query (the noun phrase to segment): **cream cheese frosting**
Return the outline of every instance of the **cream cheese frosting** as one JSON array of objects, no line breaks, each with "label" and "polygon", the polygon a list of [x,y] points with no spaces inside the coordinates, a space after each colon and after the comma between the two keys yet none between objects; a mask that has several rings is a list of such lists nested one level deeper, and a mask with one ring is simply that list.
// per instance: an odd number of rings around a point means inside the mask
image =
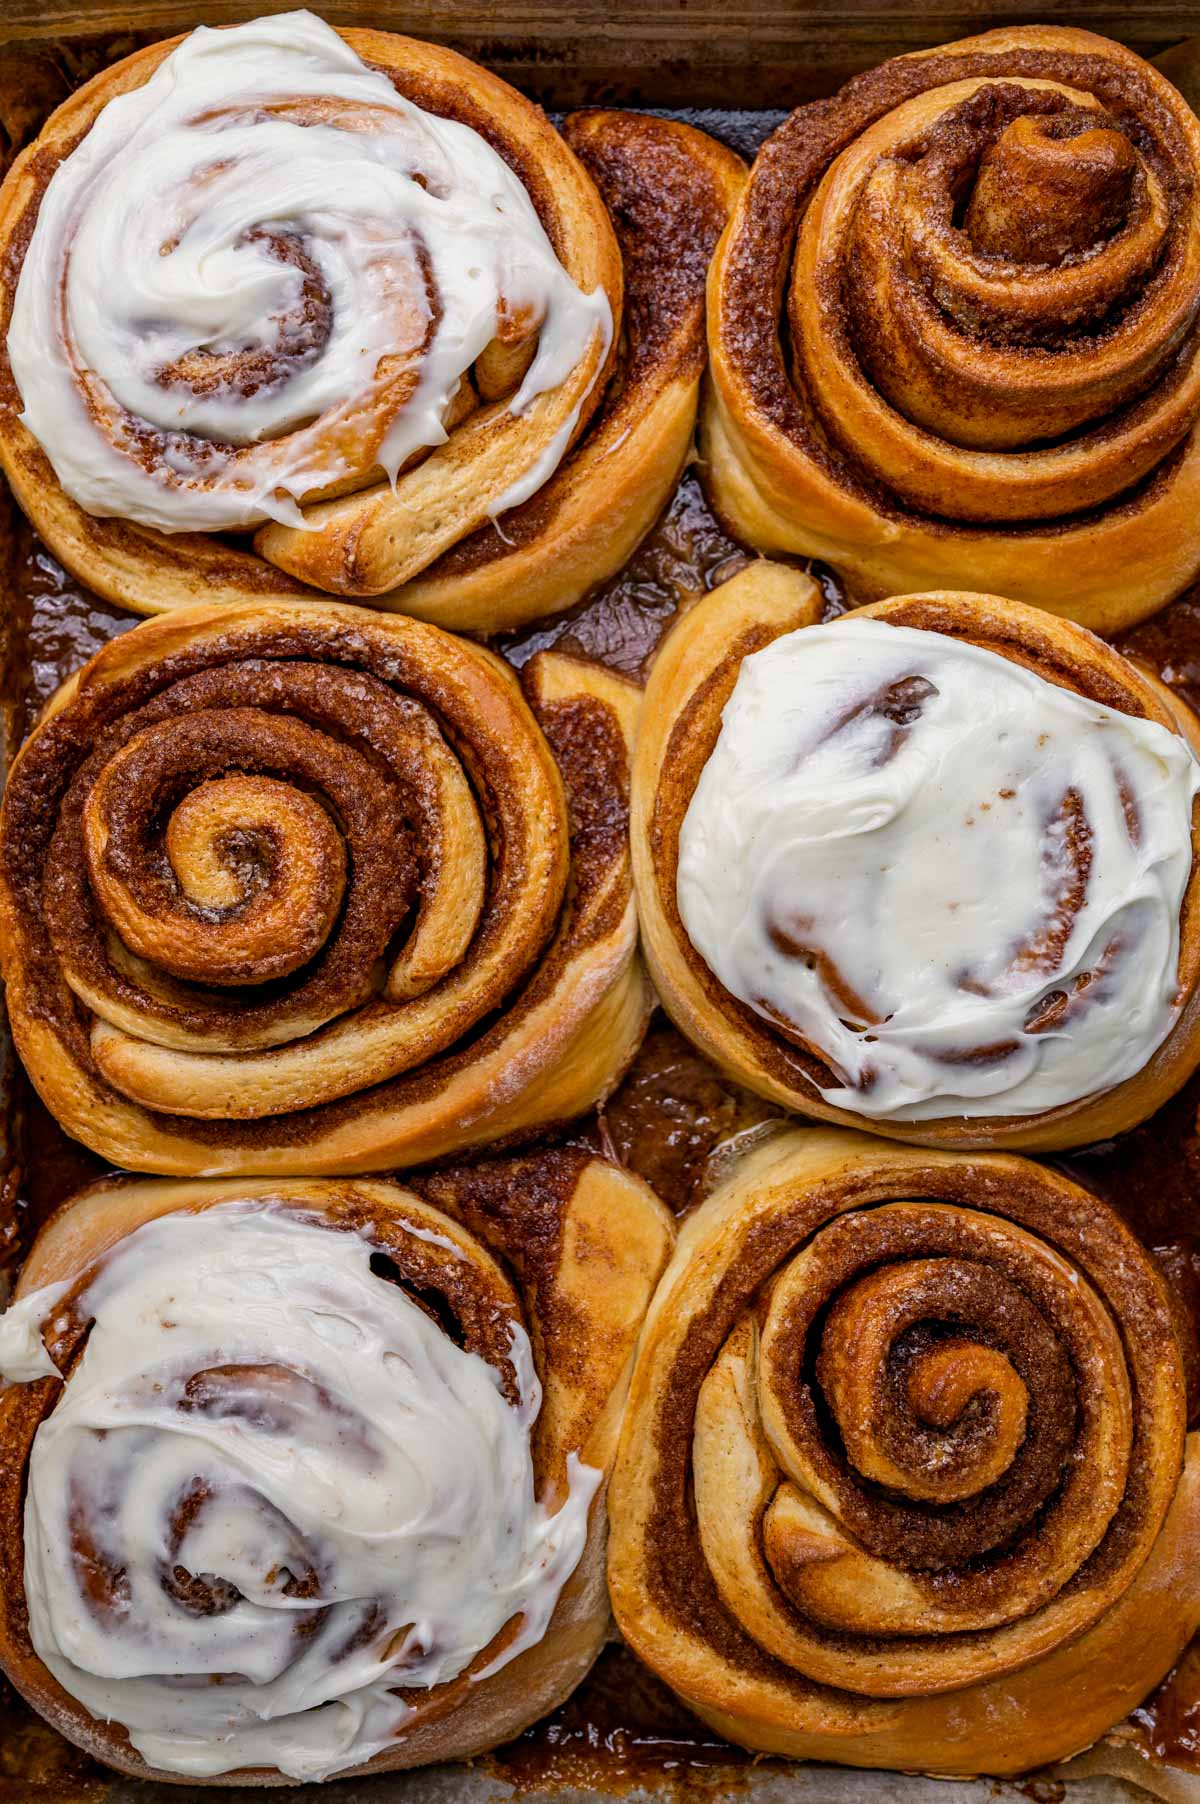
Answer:
[{"label": "cream cheese frosting", "polygon": [[[47,454],[62,488],[86,510],[170,532],[247,527],[269,518],[302,525],[296,499],[360,474],[363,418],[382,411],[387,430],[367,461],[393,477],[413,452],[446,442],[444,420],[461,378],[508,321],[537,326],[536,353],[508,406],[517,415],[567,378],[598,334],[608,346],[613,320],[605,293],[583,294],[561,265],[523,184],[479,132],[413,105],[314,14],[298,11],[219,31],[200,27],[175,48],[144,85],[112,99],[49,181],[19,277],[7,345],[28,428]],[[494,512],[552,474],[570,435],[562,433],[530,472],[517,472]],[[166,469],[142,453],[140,427],[166,435]],[[414,390],[396,406],[395,388],[409,365],[419,371]],[[313,326],[310,302],[324,294],[325,328]]]},{"label": "cream cheese frosting", "polygon": [[728,992],[820,1054],[835,1076],[820,1092],[826,1102],[877,1120],[921,1121],[950,1116],[1032,1115],[1110,1088],[1137,1073],[1168,1036],[1179,1009],[1180,912],[1192,865],[1191,822],[1200,769],[1186,742],[1163,727],[1086,699],[993,652],[926,631],[852,618],[784,635],[745,660],[681,828],[676,898],[688,938]]},{"label": "cream cheese frosting", "polygon": [[[456,1345],[413,1299],[372,1271],[370,1241],[274,1204],[229,1204],[143,1224],[107,1255],[78,1306],[93,1320],[85,1350],[32,1445],[25,1516],[28,1623],[35,1651],[61,1685],[95,1717],[124,1724],[134,1748],[157,1769],[201,1779],[247,1767],[275,1767],[296,1780],[319,1779],[364,1762],[402,1736],[413,1707],[392,1688],[426,1689],[460,1676],[506,1625],[517,1625],[478,1679],[540,1640],[586,1541],[589,1508],[601,1475],[571,1456],[567,1499],[551,1514],[536,1495],[529,1434],[542,1398],[527,1335],[514,1324],[510,1360],[520,1397],[510,1403],[489,1363]],[[102,1571],[121,1573],[119,1607],[98,1611],[81,1584],[80,1535],[92,1537]],[[21,1300],[14,1347],[36,1317],[56,1308],[61,1285]],[[187,1588],[197,1582],[216,1609],[188,1608]]]},{"label": "cream cheese frosting", "polygon": [[44,1287],[25,1297],[10,1302],[0,1315],[0,1383],[29,1383],[46,1376],[59,1377],[58,1369],[45,1345],[42,1327],[70,1286],[64,1283]]}]

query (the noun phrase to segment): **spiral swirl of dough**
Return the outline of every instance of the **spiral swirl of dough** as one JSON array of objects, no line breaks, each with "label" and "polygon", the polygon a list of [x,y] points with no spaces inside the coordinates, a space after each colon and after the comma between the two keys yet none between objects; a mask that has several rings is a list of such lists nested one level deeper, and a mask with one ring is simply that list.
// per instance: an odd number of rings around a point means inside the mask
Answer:
[{"label": "spiral swirl of dough", "polygon": [[711,274],[710,337],[714,385],[704,431],[715,501],[739,535],[762,549],[821,556],[841,568],[859,599],[952,585],[1005,594],[1109,632],[1145,616],[1187,586],[1200,567],[1193,522],[1200,497],[1200,337],[1200,125],[1183,99],[1157,71],[1118,45],[1084,31],[1036,26],[1002,30],[894,60],[854,80],[833,99],[798,109],[764,146]]},{"label": "spiral swirl of dough", "polygon": [[633,689],[603,672],[551,658],[528,672],[525,695],[501,660],[432,626],[331,605],[179,610],[114,642],[60,694],[12,773],[0,843],[9,908],[6,964],[14,1030],[48,1103],[66,1125],[118,1163],[151,1170],[325,1171],[406,1163],[585,1108],[614,1082],[644,1019],[623,824]]},{"label": "spiral swirl of dough", "polygon": [[687,1224],[644,1331],[612,1490],[610,1578],[619,1626],[634,1648],[712,1724],[746,1746],[800,1757],[953,1773],[1020,1771],[1085,1747],[1158,1682],[1200,1619],[1200,1596],[1188,1553],[1200,1500],[1195,1446],[1186,1452],[1183,1358],[1171,1302],[1152,1258],[1105,1205],[1056,1174],[1015,1158],[924,1153],[841,1131],[784,1132],[751,1155]]}]

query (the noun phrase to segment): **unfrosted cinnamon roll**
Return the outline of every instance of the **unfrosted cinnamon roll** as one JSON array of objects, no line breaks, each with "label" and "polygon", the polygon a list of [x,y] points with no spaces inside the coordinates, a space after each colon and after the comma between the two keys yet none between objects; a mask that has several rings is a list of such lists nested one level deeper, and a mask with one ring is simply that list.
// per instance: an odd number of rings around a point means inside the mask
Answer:
[{"label": "unfrosted cinnamon roll", "polygon": [[581,1153],[558,1153],[442,1175],[433,1204],[391,1182],[107,1183],[67,1204],[37,1240],[0,1333],[2,1492],[0,1664],[30,1703],[70,1739],[123,1772],[207,1781],[276,1783],[467,1756],[508,1737],[566,1695],[590,1665],[607,1631],[602,1498],[637,1328],[670,1246],[666,1213],[639,1180]]},{"label": "unfrosted cinnamon roll", "polygon": [[577,1114],[609,1091],[639,1042],[649,1005],[639,965],[627,842],[628,759],[637,690],[600,668],[546,653],[526,668],[524,695],[512,671],[487,651],[426,624],[328,603],[177,610],[110,643],[55,696],[11,773],[0,825],[0,947],[14,1037],[35,1084],[63,1127],[118,1166],[169,1173],[331,1173],[409,1164]]},{"label": "unfrosted cinnamon roll", "polygon": [[1194,1551],[1200,1526],[1200,1443],[1186,1435],[1185,1372],[1172,1304],[1154,1261],[1108,1207],[1058,1174],[1012,1157],[924,1152],[832,1130],[787,1131],[752,1154],[685,1226],[643,1332],[610,1494],[610,1585],[618,1624],[629,1643],[711,1726],[746,1747],[795,1757],[959,1775],[1023,1771],[1085,1748],[1143,1698],[1170,1667],[1200,1622]]},{"label": "unfrosted cinnamon roll", "polygon": [[0,403],[0,457],[24,508],[62,562],[104,597],[149,614],[198,599],[268,599],[316,591],[367,598],[449,624],[499,630],[569,603],[624,562],[671,492],[690,444],[703,357],[703,289],[707,264],[743,176],[739,159],[688,126],[599,112],[570,121],[565,137],[508,85],[449,51],[379,31],[337,31],[300,12],[148,47],[103,73],[58,109],[0,193],[0,321],[8,352]]},{"label": "unfrosted cinnamon roll", "polygon": [[1152,613],[1200,573],[1200,335],[1200,123],[1169,81],[1131,52],[1085,31],[1029,25],[895,59],[852,81],[834,98],[798,109],[763,147],[709,278],[712,392],[703,439],[716,506],[738,535],[762,550],[814,555],[835,564],[863,600],[901,591],[948,586],[998,592],[1110,632]]},{"label": "unfrosted cinnamon roll", "polygon": [[1200,1064],[1200,763],[1200,723],[1162,686],[1082,628],[1006,600],[947,592],[896,598],[821,625],[816,585],[794,570],[759,563],[711,594],[675,627],[650,675],[635,765],[633,827],[635,874],[647,956],[660,996],[680,1027],[733,1076],[785,1107],[916,1141],[1045,1148],[1077,1145],[1124,1129],[1149,1116]]}]

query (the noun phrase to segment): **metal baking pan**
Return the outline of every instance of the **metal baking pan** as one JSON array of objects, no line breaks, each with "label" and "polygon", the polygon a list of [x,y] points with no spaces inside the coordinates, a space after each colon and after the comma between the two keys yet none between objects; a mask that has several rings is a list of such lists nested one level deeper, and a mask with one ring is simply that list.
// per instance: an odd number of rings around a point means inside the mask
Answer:
[{"label": "metal baking pan", "polygon": [[[748,156],[789,107],[833,91],[854,73],[891,57],[995,26],[1037,20],[1093,28],[1156,60],[1200,104],[1200,3],[1109,4],[1107,0],[955,0],[900,7],[876,0],[573,0],[314,0],[330,23],[392,29],[444,43],[489,66],[553,112],[596,103],[664,109],[697,123]],[[1150,1768],[1132,1750],[1101,1746],[1060,1772],[1012,1782],[930,1780],[919,1776],[751,1760],[686,1722],[663,1690],[649,1679],[632,1707],[629,1692],[642,1684],[627,1655],[610,1650],[583,1706],[558,1712],[551,1727],[480,1763],[290,1789],[337,1804],[486,1804],[518,1796],[532,1804],[569,1804],[598,1797],[676,1800],[746,1797],[750,1804],[1118,1804],[1149,1796],[1200,1804],[1200,1776]],[[290,0],[0,0],[0,158],[7,162],[66,89],[137,46],[202,23],[216,25],[289,9]],[[0,623],[0,754],[10,755],[28,726],[30,708],[117,628],[111,610],[75,610],[65,646],[47,625],[65,580],[0,494],[0,582],[21,569],[25,593],[43,593],[42,627],[5,605]],[[238,1804],[263,1797],[261,1790],[153,1785],[103,1774],[18,1715],[6,1715],[0,1698],[0,1804],[194,1804],[218,1796]],[[0,1120],[9,1125],[0,1149],[0,1298],[22,1236],[22,1212],[40,1183],[39,1214],[92,1174],[95,1165],[82,1151],[37,1174],[23,1168],[22,1120],[27,1098],[8,1065],[0,1073]],[[693,532],[694,488],[675,509],[661,558],[655,550],[616,597],[589,604],[570,621],[535,623],[509,651],[516,663],[538,645],[558,641],[585,652],[604,642],[612,611],[635,601],[665,608],[674,533]],[[710,583],[736,551],[714,527],[691,559]]]}]

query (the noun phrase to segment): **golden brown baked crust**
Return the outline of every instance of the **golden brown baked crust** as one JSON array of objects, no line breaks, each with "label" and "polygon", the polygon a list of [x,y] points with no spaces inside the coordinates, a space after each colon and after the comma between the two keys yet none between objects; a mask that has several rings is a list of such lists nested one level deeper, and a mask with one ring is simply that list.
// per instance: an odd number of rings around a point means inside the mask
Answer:
[{"label": "golden brown baked crust", "polygon": [[639,964],[627,840],[628,767],[638,691],[602,668],[545,653],[528,665],[523,683],[494,655],[427,624],[330,603],[180,609],[114,640],[59,691],[13,769],[0,822],[0,939],[14,1039],[44,1101],[68,1131],[121,1167],[171,1173],[335,1173],[411,1164],[579,1114],[609,1091],[638,1045],[649,1004]]},{"label": "golden brown baked crust", "polygon": [[1200,124],[1168,81],[1132,53],[1089,32],[1033,25],[1002,30],[891,61],[849,83],[836,97],[799,109],[764,146],[709,274],[711,381],[701,442],[715,505],[737,534],[760,549],[818,556],[839,567],[860,599],[948,586],[1005,594],[1108,632],[1134,623],[1180,592],[1200,572],[1200,346],[1195,325],[1200,298]]},{"label": "golden brown baked crust", "polygon": [[[784,1035],[723,987],[687,938],[677,903],[678,840],[682,822],[720,729],[720,717],[744,659],[784,633],[812,624],[820,617],[821,595],[812,579],[789,568],[759,561],[717,589],[682,618],[663,645],[647,686],[635,759],[631,826],[635,880],[646,961],[660,997],[677,1025],[724,1070],[774,1103],[818,1119],[860,1126],[858,1116],[824,1102],[813,1081],[834,1082],[818,1051]],[[892,598],[855,612],[850,618],[876,617],[900,625],[960,638],[1031,668],[1049,680],[1118,710],[1158,722],[1184,737],[1200,753],[1200,721],[1161,684],[1081,627],[1002,598],[946,592]],[[1135,1077],[1105,1092],[1031,1116],[952,1118],[907,1122],[873,1121],[872,1132],[920,1144],[1045,1150],[1095,1141],[1141,1122],[1178,1090],[1200,1063],[1200,809],[1193,814],[1193,867],[1181,914],[1180,989],[1185,1002],[1167,1039]]]},{"label": "golden brown baked crust", "polygon": [[[455,628],[499,631],[565,607],[621,567],[668,500],[690,447],[704,356],[704,284],[710,257],[745,175],[739,158],[692,127],[627,113],[589,112],[568,118],[561,136],[515,89],[453,52],[388,33],[350,29],[342,34],[364,61],[388,74],[401,94],[439,115],[479,129],[521,177],[566,268],[582,288],[608,291],[616,329],[605,380],[581,370],[576,388],[589,381],[565,460],[537,494],[492,525],[474,503],[504,406],[478,404],[452,431],[450,443],[402,478],[398,497],[377,471],[365,473],[359,491],[306,506],[310,530],[268,524],[253,537],[162,533],[125,521],[92,517],[64,495],[41,448],[19,421],[20,402],[6,358],[0,355],[0,459],[19,501],[55,554],[95,592],[148,615],[199,601],[267,600],[327,594],[358,597]],[[46,183],[110,98],[145,82],[179,39],[142,49],[98,76],[58,109],[0,189],[0,338],[5,334],[13,295]]]},{"label": "golden brown baked crust", "polygon": [[757,1149],[686,1224],[643,1331],[610,1496],[610,1584],[617,1621],[629,1644],[715,1729],[748,1747],[789,1756],[951,1774],[1018,1772],[1077,1752],[1110,1727],[1166,1673],[1200,1622],[1200,1594],[1191,1558],[1200,1517],[1200,1442],[1187,1439],[1183,1361],[1170,1300],[1153,1260],[1108,1207],[1058,1174],[1010,1156],[928,1153],[833,1129],[787,1130]]},{"label": "golden brown baked crust", "polygon": [[[364,1231],[397,1268],[398,1280],[440,1300],[451,1318],[468,1326],[470,1348],[499,1369],[508,1355],[514,1299],[531,1342],[545,1397],[531,1438],[537,1493],[553,1507],[566,1494],[568,1454],[607,1473],[612,1460],[636,1334],[673,1238],[667,1214],[640,1180],[584,1153],[564,1151],[446,1171],[422,1185],[423,1195],[383,1181],[220,1182],[114,1181],[85,1192],[59,1211],[42,1232],[22,1273],[19,1295],[50,1282],[71,1283],[46,1340],[68,1383],[86,1335],[86,1317],[72,1305],[107,1252],[145,1221],[174,1212],[198,1213],[226,1202],[259,1196],[316,1217],[333,1231]],[[396,1746],[358,1771],[374,1771],[467,1757],[509,1738],[566,1696],[584,1675],[606,1637],[609,1618],[604,1582],[604,1491],[593,1502],[586,1552],[561,1596],[543,1640],[488,1678],[473,1680],[516,1629],[510,1623],[457,1680],[405,1698],[417,1711]],[[180,1784],[179,1775],[151,1771],[137,1755],[120,1725],[94,1720],[51,1676],[28,1641],[21,1498],[33,1435],[63,1392],[58,1379],[0,1392],[0,1664],[23,1696],[69,1739],[122,1772]],[[278,1772],[257,1771],[208,1780],[215,1784],[287,1783]]]}]

